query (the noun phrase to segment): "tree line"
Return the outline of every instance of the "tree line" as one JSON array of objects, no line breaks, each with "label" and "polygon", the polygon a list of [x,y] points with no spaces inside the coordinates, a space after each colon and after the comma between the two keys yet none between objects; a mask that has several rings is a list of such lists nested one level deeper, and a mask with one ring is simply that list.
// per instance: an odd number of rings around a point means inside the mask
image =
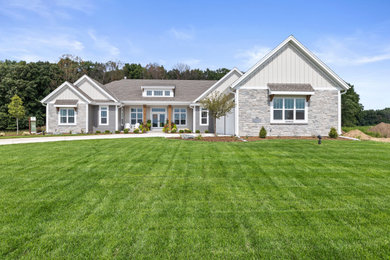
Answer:
[{"label": "tree line", "polygon": [[363,106],[360,102],[360,96],[355,90],[353,85],[349,84],[350,88],[346,93],[342,95],[342,126],[367,126],[374,125],[378,124],[382,122],[386,123],[390,123],[390,108],[381,109],[375,110],[371,109],[365,111]]},{"label": "tree line", "polygon": [[[191,69],[187,64],[178,64],[169,70],[156,63],[150,63],[145,66],[134,63],[124,63],[113,61],[109,61],[105,63],[88,61],[85,61],[78,57],[70,55],[63,55],[57,63],[41,62],[9,61],[11,60],[0,61],[0,130],[12,130],[16,129],[16,122],[7,109],[13,95],[18,95],[21,99],[23,103],[26,117],[19,119],[20,130],[28,128],[28,117],[33,116],[37,117],[37,126],[43,126],[45,123],[45,107],[39,102],[47,95],[65,81],[74,82],[85,74],[104,84],[121,79],[125,77],[129,79],[171,79],[194,80],[218,80],[230,71],[224,68],[214,70],[208,69],[204,70],[198,69]],[[367,125],[373,125],[382,122],[390,123],[390,108],[379,110],[365,110],[360,103],[360,98],[351,84],[351,88],[342,97],[342,122],[343,126]]]},{"label": "tree line", "polygon": [[70,55],[63,55],[57,63],[41,62],[9,61],[11,60],[0,61],[0,130],[12,130],[16,129],[16,122],[7,109],[13,95],[18,95],[23,102],[25,110],[25,117],[19,120],[19,125],[20,129],[24,129],[28,128],[28,117],[33,116],[37,117],[37,126],[43,126],[45,123],[45,108],[40,102],[42,99],[65,81],[74,82],[85,74],[104,84],[121,79],[125,77],[129,79],[177,79],[200,80],[218,80],[224,76],[229,70],[225,68],[214,70],[208,69],[204,70],[198,69],[191,69],[188,65],[182,64],[175,65],[172,69],[168,70],[163,66],[156,63],[151,63],[146,65],[123,63],[115,61],[109,61],[105,63],[88,61],[85,61],[78,57]]}]

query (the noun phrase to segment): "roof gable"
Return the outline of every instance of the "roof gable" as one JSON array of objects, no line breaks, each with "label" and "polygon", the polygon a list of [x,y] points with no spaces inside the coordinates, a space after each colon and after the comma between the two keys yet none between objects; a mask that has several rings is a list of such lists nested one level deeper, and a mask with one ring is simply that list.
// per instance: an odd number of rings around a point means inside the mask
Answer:
[{"label": "roof gable", "polygon": [[117,102],[118,101],[103,85],[96,81],[86,75],[84,75],[73,84],[76,86],[94,100],[112,100]]},{"label": "roof gable", "polygon": [[208,89],[204,92],[196,99],[195,98],[194,103],[198,102],[200,100],[208,95],[214,91],[224,92],[227,88],[239,78],[244,74],[236,68],[234,68],[230,71],[223,77]]},{"label": "roof gable", "polygon": [[43,99],[40,101],[43,103],[47,103],[49,102],[65,91],[67,90],[71,91],[75,95],[88,103],[92,102],[91,101],[88,97],[81,92],[70,83],[66,81],[58,87]]},{"label": "roof gable", "polygon": [[[330,86],[334,86],[338,88],[347,90],[350,87],[336,74],[320,60],[297,40],[292,36],[290,36],[251,68],[239,79],[231,86],[234,88],[238,88],[244,84],[251,85],[258,85],[260,81],[250,80],[257,74],[261,73],[264,68],[270,66],[269,71],[264,72],[263,78],[267,77],[268,82],[261,82],[263,86],[269,83],[281,83],[280,77],[275,81],[275,77],[270,77],[269,75],[278,73],[283,76],[284,83],[316,83],[309,80],[314,80],[309,77],[313,76],[319,85]],[[284,66],[288,66],[286,71],[279,71]],[[303,75],[294,78],[299,73]],[[297,62],[293,64],[289,64],[288,62]]]}]

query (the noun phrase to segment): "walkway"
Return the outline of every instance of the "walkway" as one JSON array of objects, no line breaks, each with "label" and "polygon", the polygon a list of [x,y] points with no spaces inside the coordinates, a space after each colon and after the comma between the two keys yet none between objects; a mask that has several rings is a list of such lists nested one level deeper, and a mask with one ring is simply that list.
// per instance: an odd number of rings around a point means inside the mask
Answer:
[{"label": "walkway", "polygon": [[[65,141],[87,140],[104,139],[109,139],[132,138],[139,138],[162,137],[166,137],[164,138],[170,137],[174,138],[176,137],[180,137],[180,134],[168,134],[156,132],[148,132],[150,133],[138,134],[118,134],[96,135],[74,136],[60,136],[42,137],[20,138],[0,139],[0,145],[16,144],[31,143],[39,143],[48,142]],[[215,136],[212,134],[202,134],[203,137],[210,136]],[[191,135],[197,135],[196,133]]]}]

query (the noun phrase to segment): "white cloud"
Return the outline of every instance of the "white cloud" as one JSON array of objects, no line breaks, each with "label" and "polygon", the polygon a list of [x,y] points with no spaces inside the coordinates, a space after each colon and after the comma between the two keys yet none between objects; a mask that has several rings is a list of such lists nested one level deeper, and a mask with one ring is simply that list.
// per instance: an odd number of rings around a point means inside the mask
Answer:
[{"label": "white cloud", "polygon": [[179,63],[182,63],[191,66],[189,67],[194,67],[199,65],[200,61],[199,59],[185,59],[187,60],[183,60],[183,61]]},{"label": "white cloud", "polygon": [[262,58],[272,50],[268,47],[262,46],[255,46],[250,49],[244,50],[239,50],[235,56],[235,58],[237,58],[241,61],[241,65],[243,68],[248,69],[257,63]]},{"label": "white cloud", "polygon": [[189,40],[194,38],[194,33],[193,29],[185,30],[179,30],[175,28],[171,28],[169,31],[170,34],[174,37],[179,40]]},{"label": "white cloud", "polygon": [[91,29],[88,33],[89,37],[90,36],[94,43],[96,48],[108,53],[110,58],[118,56],[120,53],[120,52],[119,48],[118,48],[109,42],[106,37],[97,36],[95,32],[92,30]]},{"label": "white cloud", "polygon": [[316,45],[318,50],[314,52],[318,57],[326,63],[331,64],[342,66],[356,66],[390,60],[390,41],[387,47],[385,47],[381,44],[374,44],[370,41],[365,41],[362,39],[355,37],[337,38],[333,37],[329,37],[324,39],[319,40]]}]

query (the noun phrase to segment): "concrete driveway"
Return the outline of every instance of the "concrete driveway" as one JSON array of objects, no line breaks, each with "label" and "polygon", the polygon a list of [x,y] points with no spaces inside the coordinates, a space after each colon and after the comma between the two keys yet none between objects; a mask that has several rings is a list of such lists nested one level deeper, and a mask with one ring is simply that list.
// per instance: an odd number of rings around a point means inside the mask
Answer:
[{"label": "concrete driveway", "polygon": [[[138,134],[118,134],[96,135],[74,136],[62,136],[42,137],[20,138],[0,139],[0,145],[16,144],[33,143],[53,142],[60,141],[69,141],[84,140],[107,139],[133,138],[139,138],[162,137],[180,137],[182,134],[168,134],[156,132],[148,132],[150,133]],[[203,137],[210,136],[215,136],[212,134],[202,134]],[[191,135],[197,135],[196,133]]]}]

